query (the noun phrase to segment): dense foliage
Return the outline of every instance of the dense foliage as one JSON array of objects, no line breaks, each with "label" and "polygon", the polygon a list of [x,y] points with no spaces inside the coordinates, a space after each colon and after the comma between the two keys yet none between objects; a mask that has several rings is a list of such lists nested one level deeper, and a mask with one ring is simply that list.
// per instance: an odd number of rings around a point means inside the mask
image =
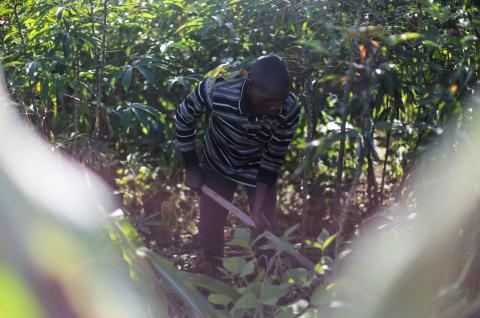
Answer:
[{"label": "dense foliage", "polygon": [[[401,0],[290,1],[262,0],[257,1],[131,0],[32,1],[4,0],[0,5],[0,62],[4,68],[8,87],[22,115],[59,150],[67,153],[105,178],[114,188],[130,220],[149,245],[185,270],[194,266],[196,201],[194,193],[184,187],[182,166],[175,144],[173,122],[175,108],[205,75],[246,68],[258,56],[273,51],[286,59],[293,78],[293,88],[302,106],[301,122],[284,164],[279,197],[280,220],[284,231],[298,222],[298,236],[289,240],[301,244],[307,254],[318,263],[316,274],[296,268],[281,268],[280,262],[267,286],[247,277],[253,273],[254,264],[248,253],[250,238],[238,228],[232,236],[238,247],[247,250],[226,262],[227,274],[238,285],[227,294],[217,291],[208,298],[226,309],[232,303],[244,312],[263,312],[262,306],[292,303],[313,292],[320,282],[312,277],[330,270],[357,224],[381,207],[402,199],[414,201],[409,181],[418,158],[428,144],[437,142],[449,125],[455,130],[464,127],[472,110],[464,103],[478,85],[480,20],[479,10],[473,1]],[[249,287],[258,293],[259,303],[245,296]],[[235,203],[246,208],[246,199],[237,196]],[[287,230],[285,240],[294,233]],[[286,298],[288,283],[293,283]]]}]

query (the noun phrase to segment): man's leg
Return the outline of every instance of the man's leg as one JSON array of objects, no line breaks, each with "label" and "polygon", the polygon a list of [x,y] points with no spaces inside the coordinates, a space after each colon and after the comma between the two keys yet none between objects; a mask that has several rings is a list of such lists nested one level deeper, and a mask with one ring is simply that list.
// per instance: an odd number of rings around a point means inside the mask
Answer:
[{"label": "man's leg", "polygon": [[[214,201],[209,197],[202,193],[200,196],[200,218],[198,227],[199,231],[200,242],[206,259],[209,263],[215,267],[220,266],[222,261],[218,258],[224,257],[224,227],[228,211]],[[222,196],[227,200],[231,201],[235,192],[237,184],[221,175],[211,168],[208,164],[203,164],[202,169],[205,176],[205,184],[213,190]]]}]

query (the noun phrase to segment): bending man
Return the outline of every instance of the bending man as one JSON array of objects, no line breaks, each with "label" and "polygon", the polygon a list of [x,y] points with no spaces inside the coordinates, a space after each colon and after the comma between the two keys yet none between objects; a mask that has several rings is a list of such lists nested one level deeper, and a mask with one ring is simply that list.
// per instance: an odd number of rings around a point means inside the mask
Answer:
[{"label": "bending man", "polygon": [[[183,156],[186,172],[185,185],[198,191],[204,183],[226,199],[231,201],[238,184],[245,185],[251,212],[257,228],[260,233],[266,230],[274,231],[278,228],[276,214],[276,184],[279,171],[289,144],[293,138],[299,118],[300,108],[297,103],[295,95],[290,91],[290,76],[285,62],[276,55],[270,54],[259,58],[250,67],[248,78],[240,77],[228,81],[220,76],[215,81],[213,89],[209,90],[212,78],[205,78],[187,97],[177,108],[175,122],[178,145]],[[214,267],[219,266],[224,253],[224,227],[228,212],[206,195],[200,194],[200,205],[199,237],[206,260]],[[198,117],[208,113],[208,123],[205,131],[201,166],[197,157],[195,142],[195,125]]]}]

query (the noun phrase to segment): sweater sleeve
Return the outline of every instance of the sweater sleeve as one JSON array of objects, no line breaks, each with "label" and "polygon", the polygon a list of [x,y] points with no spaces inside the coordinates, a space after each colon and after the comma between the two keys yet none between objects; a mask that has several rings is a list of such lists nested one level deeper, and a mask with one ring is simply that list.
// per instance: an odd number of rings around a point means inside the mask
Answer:
[{"label": "sweater sleeve", "polygon": [[208,94],[208,88],[212,78],[208,77],[200,82],[197,86],[177,107],[175,117],[175,123],[176,137],[179,149],[183,156],[185,167],[188,168],[194,165],[198,165],[198,160],[196,152],[195,138],[196,134],[196,119],[206,112],[210,111],[212,103],[210,94]]},{"label": "sweater sleeve", "polygon": [[289,110],[285,116],[282,123],[272,131],[272,140],[267,145],[260,162],[260,166],[257,177],[257,182],[265,183],[269,185],[273,185],[278,177],[279,172],[290,143],[294,137],[295,131],[299,121],[300,113],[300,108],[293,93],[292,92],[287,100]]}]

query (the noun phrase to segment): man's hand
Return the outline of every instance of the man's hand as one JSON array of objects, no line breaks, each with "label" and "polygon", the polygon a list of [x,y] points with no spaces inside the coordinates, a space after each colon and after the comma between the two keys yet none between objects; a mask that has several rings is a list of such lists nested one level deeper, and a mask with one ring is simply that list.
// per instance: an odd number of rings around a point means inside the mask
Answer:
[{"label": "man's hand", "polygon": [[258,235],[259,235],[266,231],[272,231],[272,227],[268,220],[266,218],[263,212],[264,211],[256,211],[254,214],[254,221]]},{"label": "man's hand", "polygon": [[272,231],[272,226],[266,218],[263,209],[263,203],[265,199],[267,193],[269,189],[268,185],[263,183],[257,182],[256,186],[254,202],[253,203],[252,212],[254,220],[256,227],[256,231],[258,235],[262,234],[265,230]]},{"label": "man's hand", "polygon": [[196,191],[200,191],[203,184],[204,184],[205,178],[199,166],[194,166],[187,168],[186,172],[185,185]]}]

